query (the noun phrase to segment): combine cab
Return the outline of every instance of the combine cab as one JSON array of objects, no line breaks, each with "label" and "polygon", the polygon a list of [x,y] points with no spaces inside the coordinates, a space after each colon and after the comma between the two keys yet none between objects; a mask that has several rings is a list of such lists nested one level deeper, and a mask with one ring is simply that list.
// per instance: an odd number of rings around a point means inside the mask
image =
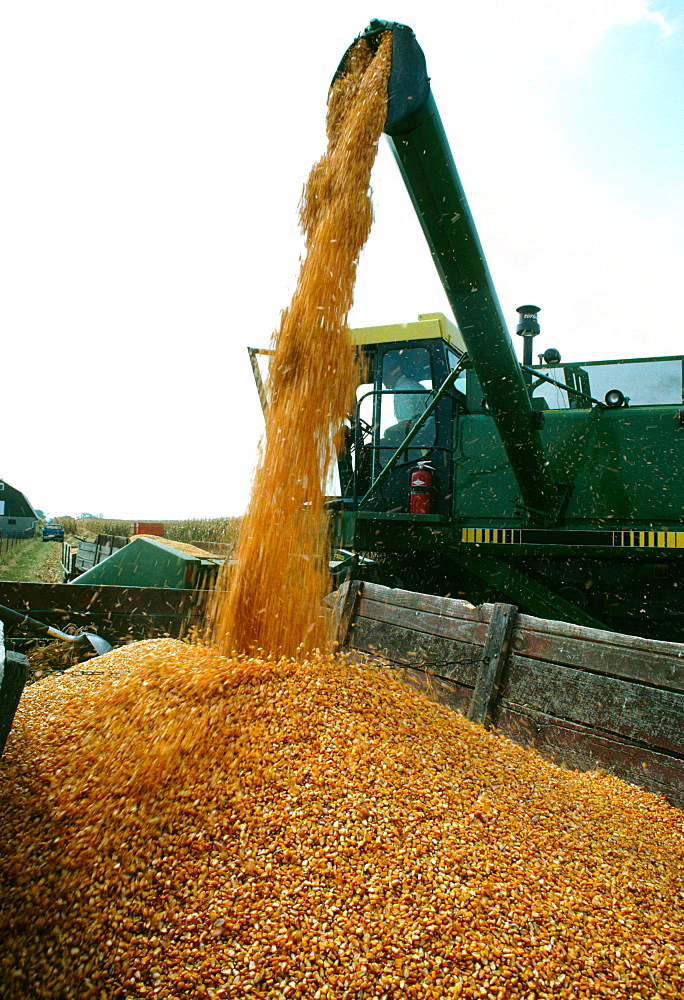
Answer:
[{"label": "combine cab", "polygon": [[457,322],[430,313],[404,325],[351,331],[366,364],[338,466],[340,488],[330,502],[334,522],[337,572],[407,589],[464,598],[474,603],[508,601],[531,615],[660,639],[684,640],[682,561],[684,557],[684,463],[683,356],[568,363],[551,347],[532,364],[533,339],[539,332],[536,306],[520,306],[517,329],[523,340],[523,365],[516,356],[431,92],[423,55],[409,27],[375,21],[365,33],[372,45],[384,29],[394,32],[394,54],[386,130]]}]

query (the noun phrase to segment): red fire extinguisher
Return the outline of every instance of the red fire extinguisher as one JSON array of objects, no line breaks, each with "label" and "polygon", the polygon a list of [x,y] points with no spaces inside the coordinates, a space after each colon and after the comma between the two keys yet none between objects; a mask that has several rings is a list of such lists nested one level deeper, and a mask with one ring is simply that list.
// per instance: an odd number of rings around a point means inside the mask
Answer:
[{"label": "red fire extinguisher", "polygon": [[410,495],[409,512],[416,514],[430,514],[434,469],[426,462],[418,462],[415,468],[410,471]]}]

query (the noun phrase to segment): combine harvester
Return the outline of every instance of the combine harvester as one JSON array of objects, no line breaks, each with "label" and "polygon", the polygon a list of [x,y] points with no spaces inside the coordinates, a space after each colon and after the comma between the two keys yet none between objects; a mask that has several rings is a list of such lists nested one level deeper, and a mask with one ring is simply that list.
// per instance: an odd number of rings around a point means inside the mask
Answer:
[{"label": "combine harvester", "polygon": [[340,494],[330,499],[336,549],[333,566],[341,587],[338,607],[340,643],[366,653],[377,652],[406,667],[412,679],[424,684],[426,672],[435,693],[471,716],[576,767],[602,766],[684,804],[684,522],[684,460],[683,356],[568,363],[550,348],[533,364],[533,339],[539,332],[536,306],[521,306],[517,331],[523,338],[523,365],[517,359],[431,91],[423,54],[409,27],[375,20],[363,34],[373,46],[386,29],[395,36],[386,131],[458,325],[435,313],[408,324],[351,331],[367,372],[338,462]]},{"label": "combine harvester", "polygon": [[[409,27],[394,24],[394,55],[386,132],[424,232],[458,326],[435,314],[406,325],[353,331],[367,366],[368,382],[358,389],[356,411],[339,465],[340,496],[333,501],[337,546],[373,560],[376,581],[464,597],[471,601],[506,600],[535,615],[661,639],[684,641],[684,611],[681,591],[684,556],[684,431],[683,356],[579,363],[563,361],[556,349],[545,350],[541,365],[532,365],[532,342],[539,329],[535,306],[521,306],[518,330],[524,341],[524,364],[517,359],[429,86],[424,57]],[[388,25],[375,21],[365,34],[371,42]]]}]

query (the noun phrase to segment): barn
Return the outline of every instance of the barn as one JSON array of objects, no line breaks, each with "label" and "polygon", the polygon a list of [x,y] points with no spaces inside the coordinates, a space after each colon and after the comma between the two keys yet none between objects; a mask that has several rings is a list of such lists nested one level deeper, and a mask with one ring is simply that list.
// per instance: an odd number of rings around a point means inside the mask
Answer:
[{"label": "barn", "polygon": [[28,537],[35,534],[39,518],[24,494],[0,478],[0,536],[4,538],[11,537]]}]

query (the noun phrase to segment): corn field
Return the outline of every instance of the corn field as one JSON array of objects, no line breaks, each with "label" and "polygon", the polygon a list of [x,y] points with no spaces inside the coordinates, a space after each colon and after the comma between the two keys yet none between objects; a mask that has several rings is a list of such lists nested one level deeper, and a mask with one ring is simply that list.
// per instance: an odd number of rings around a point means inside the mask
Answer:
[{"label": "corn field", "polygon": [[[176,520],[164,521],[165,537],[175,541],[184,542],[206,541],[232,543],[236,541],[241,520],[238,516],[224,518]],[[62,516],[54,520],[63,525],[66,533],[78,536],[86,532],[128,537],[132,531],[132,521],[112,519],[90,518],[78,519],[68,516]]]}]

